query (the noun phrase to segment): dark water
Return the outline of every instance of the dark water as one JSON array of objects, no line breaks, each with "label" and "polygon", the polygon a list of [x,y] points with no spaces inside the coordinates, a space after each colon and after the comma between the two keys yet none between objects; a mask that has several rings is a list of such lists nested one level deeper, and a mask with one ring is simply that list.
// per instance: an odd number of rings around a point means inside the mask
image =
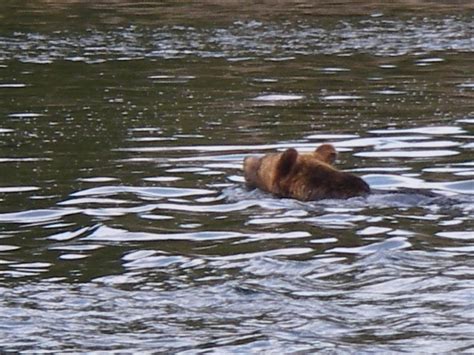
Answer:
[{"label": "dark water", "polygon": [[[5,351],[154,351],[188,353],[333,352],[474,352],[474,64],[474,14],[471,2],[397,2],[381,7],[370,2],[342,1],[337,5],[309,2],[283,2],[241,6],[233,2],[149,3],[58,1],[5,1],[0,6],[0,264],[0,350]],[[361,175],[375,191],[370,197],[305,203],[280,199],[244,187],[241,168],[243,157],[293,147],[305,152],[324,142],[332,142],[340,152],[338,167]]]}]

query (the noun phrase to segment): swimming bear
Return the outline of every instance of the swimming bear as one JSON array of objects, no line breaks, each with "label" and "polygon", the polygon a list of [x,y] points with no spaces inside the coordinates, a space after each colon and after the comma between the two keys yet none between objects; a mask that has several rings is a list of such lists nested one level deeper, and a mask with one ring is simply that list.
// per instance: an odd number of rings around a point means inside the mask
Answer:
[{"label": "swimming bear", "polygon": [[258,157],[251,156],[244,159],[244,175],[247,186],[260,189],[280,197],[297,199],[303,201],[326,199],[344,199],[357,196],[364,196],[370,193],[370,187],[364,180],[350,173],[337,170],[331,165],[336,161],[337,152],[332,144],[323,144],[311,153],[300,154],[292,147],[281,153],[273,153]]}]

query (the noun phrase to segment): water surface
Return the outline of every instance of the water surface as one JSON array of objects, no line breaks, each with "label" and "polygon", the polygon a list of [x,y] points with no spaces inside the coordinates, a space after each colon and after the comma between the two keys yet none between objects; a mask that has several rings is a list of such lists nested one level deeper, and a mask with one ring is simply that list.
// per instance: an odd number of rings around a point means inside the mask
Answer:
[{"label": "water surface", "polygon": [[[462,4],[414,2],[385,5],[344,1],[337,5],[283,2],[269,8],[262,4],[243,9],[231,3],[154,4],[118,2],[16,1],[0,5],[0,168],[0,349],[7,351],[139,351],[236,353],[341,351],[354,352],[473,352],[474,266],[474,199],[473,126],[474,122],[473,13],[469,2]],[[245,187],[241,169],[244,157],[294,147],[304,152],[330,141],[340,152],[336,166],[362,176],[375,192],[366,198],[309,202],[281,199]]]}]

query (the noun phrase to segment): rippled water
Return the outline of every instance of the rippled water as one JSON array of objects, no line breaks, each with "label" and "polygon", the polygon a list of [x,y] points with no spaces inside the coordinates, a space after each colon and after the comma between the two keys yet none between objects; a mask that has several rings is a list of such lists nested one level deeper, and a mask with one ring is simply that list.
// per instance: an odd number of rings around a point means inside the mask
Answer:
[{"label": "rippled water", "polygon": [[[5,351],[137,351],[241,353],[334,351],[339,352],[472,352],[474,348],[474,219],[474,121],[473,12],[468,2],[459,12],[440,2],[432,6],[416,2],[400,10],[390,4],[380,8],[368,1],[360,14],[355,2],[343,1],[338,6],[280,3],[266,14],[261,7],[239,9],[233,4],[199,2],[170,9],[171,3],[151,4],[20,1],[1,5],[0,26],[0,168],[0,350]],[[337,167],[361,175],[374,191],[368,198],[306,202],[279,198],[245,187],[241,168],[244,157],[288,148],[309,151],[324,142],[332,142],[340,152]]]}]

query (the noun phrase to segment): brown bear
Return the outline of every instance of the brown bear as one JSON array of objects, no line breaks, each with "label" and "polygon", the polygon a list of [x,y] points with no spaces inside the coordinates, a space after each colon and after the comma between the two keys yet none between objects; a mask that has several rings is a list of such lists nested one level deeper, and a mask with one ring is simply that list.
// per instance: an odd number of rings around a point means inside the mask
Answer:
[{"label": "brown bear", "polygon": [[282,153],[273,153],[258,157],[247,157],[244,161],[244,174],[246,182],[249,187],[262,189],[279,197],[293,198],[303,201],[326,199],[343,199],[358,196],[363,196],[370,193],[370,187],[364,180],[350,173],[337,170],[332,166],[337,156],[334,146],[330,144],[323,144],[311,153],[300,154],[293,148],[288,149]]}]

